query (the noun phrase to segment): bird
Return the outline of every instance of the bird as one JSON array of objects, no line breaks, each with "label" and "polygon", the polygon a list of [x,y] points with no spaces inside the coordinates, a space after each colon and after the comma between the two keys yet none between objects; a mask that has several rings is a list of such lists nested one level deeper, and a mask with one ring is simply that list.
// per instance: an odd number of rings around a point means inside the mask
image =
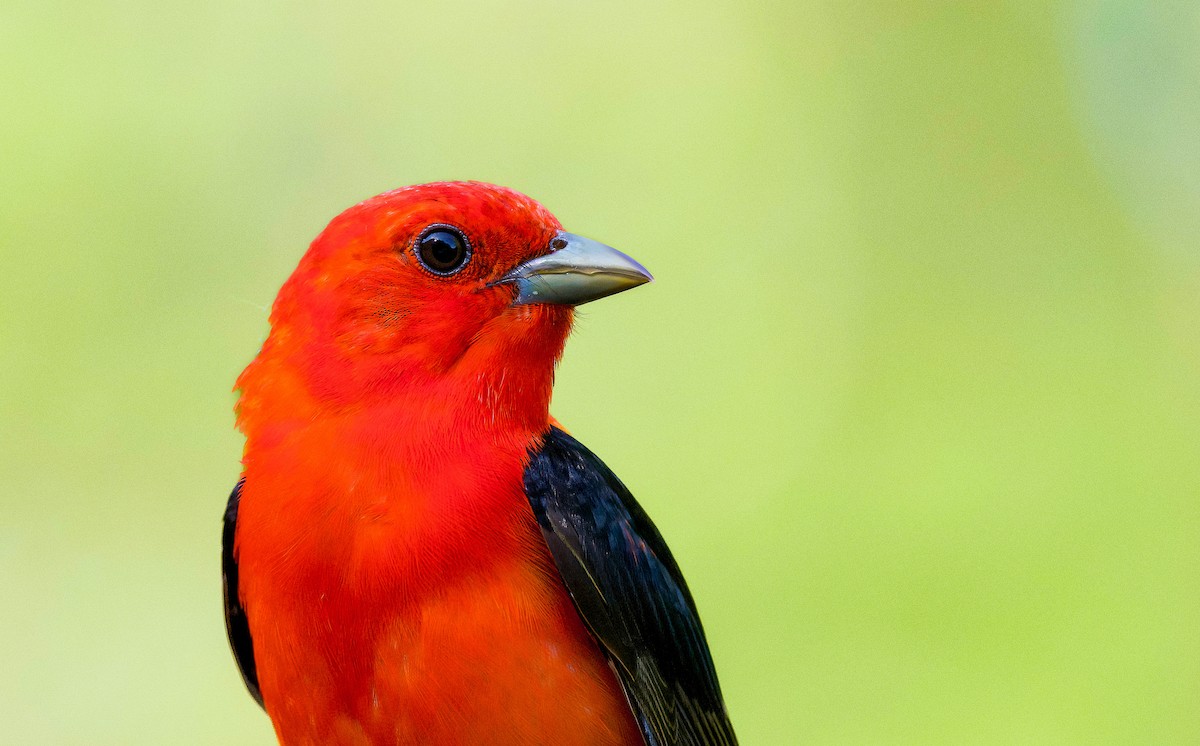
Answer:
[{"label": "bird", "polygon": [[221,544],[226,630],[241,677],[285,746],[415,744],[562,744],[724,745],[737,743],[695,602],[661,534],[619,478],[549,414],[554,375],[578,306],[652,281],[638,261],[604,244],[566,231],[545,206],[513,189],[480,182],[442,182],[401,187],[366,200],[342,212],[315,238],[277,294],[262,347],[237,380],[236,424],[245,437],[241,474],[226,504]]}]

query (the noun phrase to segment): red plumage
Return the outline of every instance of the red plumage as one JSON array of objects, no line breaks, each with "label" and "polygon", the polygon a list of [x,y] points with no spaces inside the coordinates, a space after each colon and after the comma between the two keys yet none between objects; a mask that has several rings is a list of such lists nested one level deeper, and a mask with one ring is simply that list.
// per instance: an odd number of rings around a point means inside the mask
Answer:
[{"label": "red plumage", "polygon": [[[522,472],[531,444],[551,426],[548,410],[554,367],[572,323],[569,305],[513,305],[513,286],[496,282],[517,265],[545,251],[561,225],[538,203],[507,189],[470,182],[407,187],[366,201],[338,216],[313,244],[277,297],[263,350],[239,379],[238,425],[247,437],[235,549],[240,579],[238,594],[249,622],[261,695],[282,744],[480,743],[642,743],[622,689],[561,585],[522,488]],[[421,230],[434,223],[455,226],[468,236],[473,253],[469,266],[451,279],[426,272],[411,249]]]}]

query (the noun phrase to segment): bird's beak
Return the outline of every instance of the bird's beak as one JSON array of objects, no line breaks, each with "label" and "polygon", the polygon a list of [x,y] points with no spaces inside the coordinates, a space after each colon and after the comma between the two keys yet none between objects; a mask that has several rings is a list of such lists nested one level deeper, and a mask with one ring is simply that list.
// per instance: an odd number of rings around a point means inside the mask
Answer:
[{"label": "bird's beak", "polygon": [[634,259],[606,245],[571,233],[560,231],[551,242],[552,252],[520,264],[498,281],[513,284],[518,288],[514,305],[543,303],[566,305],[578,305],[609,296],[651,281],[652,275]]}]

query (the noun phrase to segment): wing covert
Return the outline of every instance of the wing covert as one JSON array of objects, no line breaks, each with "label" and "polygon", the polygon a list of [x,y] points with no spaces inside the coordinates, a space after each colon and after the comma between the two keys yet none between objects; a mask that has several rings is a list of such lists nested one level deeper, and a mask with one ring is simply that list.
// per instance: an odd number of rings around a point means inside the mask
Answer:
[{"label": "wing covert", "polygon": [[237,664],[249,692],[259,705],[264,706],[258,682],[252,642],[246,615],[238,594],[238,568],[235,551],[236,525],[239,501],[244,482],[243,478],[238,481],[229,498],[224,517],[222,540],[222,570],[225,617],[228,638]]},{"label": "wing covert", "polygon": [[617,673],[648,746],[736,744],[736,737],[726,712],[713,663],[693,599],[675,561],[657,529],[624,485],[600,459],[562,430],[552,427],[539,446],[532,450],[524,478],[525,489],[558,570],[580,614]]}]

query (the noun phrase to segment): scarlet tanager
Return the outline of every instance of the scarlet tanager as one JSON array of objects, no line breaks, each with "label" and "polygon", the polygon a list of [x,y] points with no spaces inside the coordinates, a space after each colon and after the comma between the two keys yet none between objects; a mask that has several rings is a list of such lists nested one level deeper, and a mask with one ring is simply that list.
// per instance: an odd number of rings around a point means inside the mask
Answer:
[{"label": "scarlet tanager", "polygon": [[553,378],[577,305],[643,284],[652,278],[633,258],[565,230],[538,202],[504,187],[468,182],[411,186],[379,195],[343,212],[318,236],[277,295],[263,348],[238,380],[237,424],[246,437],[241,477],[228,502],[222,535],[226,630],[248,690],[270,716],[281,745],[340,744],[734,744],[735,739],[693,599],[660,533],[621,482],[595,455],[560,428],[548,412]]}]

